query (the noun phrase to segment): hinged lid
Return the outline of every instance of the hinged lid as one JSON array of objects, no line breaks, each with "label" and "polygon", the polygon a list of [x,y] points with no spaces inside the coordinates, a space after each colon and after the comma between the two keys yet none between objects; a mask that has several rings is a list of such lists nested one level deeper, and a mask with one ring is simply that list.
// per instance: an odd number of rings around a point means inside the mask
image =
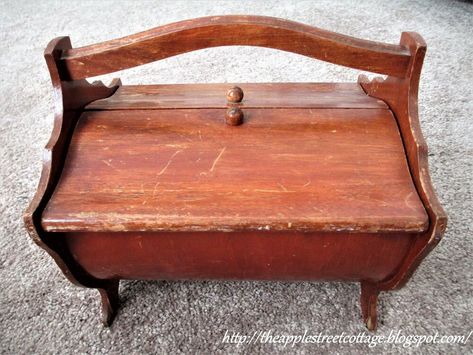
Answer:
[{"label": "hinged lid", "polygon": [[112,97],[93,102],[82,115],[74,133],[61,179],[42,217],[42,226],[49,231],[77,230],[82,231],[183,231],[284,230],[390,232],[421,232],[427,228],[428,218],[411,179],[400,135],[392,113],[383,102],[369,97],[355,84],[241,84],[245,96],[240,106],[245,114],[244,124],[237,126],[225,125],[224,118],[228,105],[226,93],[231,84],[171,85],[121,87]]},{"label": "hinged lid", "polygon": [[[315,108],[387,108],[386,104],[381,100],[367,96],[358,84],[354,83],[264,83],[258,84],[250,83],[236,84],[243,89],[244,95],[243,101],[239,104],[244,108]],[[86,110],[118,110],[141,109],[206,108],[226,108],[228,104],[226,93],[234,85],[230,84],[176,84],[172,85],[136,85],[119,87],[115,94],[107,98],[95,101],[86,106]]]}]

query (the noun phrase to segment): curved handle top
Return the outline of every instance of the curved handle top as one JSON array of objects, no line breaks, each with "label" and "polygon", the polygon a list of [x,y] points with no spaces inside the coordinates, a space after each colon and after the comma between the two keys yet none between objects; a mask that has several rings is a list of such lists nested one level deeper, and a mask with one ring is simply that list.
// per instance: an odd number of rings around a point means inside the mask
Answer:
[{"label": "curved handle top", "polygon": [[352,68],[372,72],[399,77],[407,76],[411,55],[409,49],[401,45],[394,45],[359,39],[295,22],[270,17],[254,16],[213,16],[177,22],[125,37],[83,47],[67,49],[63,51],[58,63],[64,70],[64,80],[75,80],[109,73],[133,67],[188,52],[211,47],[240,45],[266,47],[295,53]]}]

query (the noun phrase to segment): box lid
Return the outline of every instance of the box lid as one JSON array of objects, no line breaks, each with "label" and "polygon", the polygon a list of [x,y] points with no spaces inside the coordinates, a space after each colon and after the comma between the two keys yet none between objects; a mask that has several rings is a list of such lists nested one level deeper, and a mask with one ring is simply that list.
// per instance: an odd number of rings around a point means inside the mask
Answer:
[{"label": "box lid", "polygon": [[395,119],[385,103],[368,96],[355,84],[242,84],[245,96],[242,106],[245,117],[243,124],[235,127],[226,125],[223,118],[226,110],[225,92],[232,85],[209,84],[205,85],[171,85],[122,87],[110,98],[93,102],[81,116],[73,135],[61,178],[42,216],[42,224],[46,231],[194,231],[279,230],[373,232],[422,232],[428,227],[428,217],[411,179],[402,142]]}]

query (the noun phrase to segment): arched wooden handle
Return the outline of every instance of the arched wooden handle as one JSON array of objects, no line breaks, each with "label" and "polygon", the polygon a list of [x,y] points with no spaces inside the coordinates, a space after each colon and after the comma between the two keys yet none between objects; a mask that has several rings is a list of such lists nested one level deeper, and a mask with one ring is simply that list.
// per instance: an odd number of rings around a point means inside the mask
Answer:
[{"label": "arched wooden handle", "polygon": [[340,65],[361,70],[399,77],[406,77],[411,55],[406,46],[386,44],[354,38],[302,24],[275,18],[255,16],[214,16],[174,23],[122,38],[79,48],[64,50],[58,64],[63,68],[63,80],[72,80],[101,75],[137,66],[195,50],[211,47],[241,45],[267,47],[295,53]]}]

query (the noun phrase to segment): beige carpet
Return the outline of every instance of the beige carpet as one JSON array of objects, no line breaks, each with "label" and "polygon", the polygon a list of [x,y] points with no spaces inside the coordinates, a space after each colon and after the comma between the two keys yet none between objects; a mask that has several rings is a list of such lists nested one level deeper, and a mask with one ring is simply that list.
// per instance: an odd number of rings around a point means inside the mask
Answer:
[{"label": "beige carpet", "polygon": [[[103,328],[99,321],[99,299],[97,291],[78,288],[68,283],[48,255],[31,242],[22,225],[21,214],[32,197],[39,179],[42,150],[52,129],[53,109],[50,83],[42,52],[49,40],[59,35],[70,35],[74,47],[122,36],[178,20],[213,14],[251,14],[275,16],[298,21],[362,38],[397,43],[402,30],[413,30],[423,35],[429,46],[420,89],[420,114],[423,130],[429,144],[431,173],[440,199],[446,208],[450,219],[446,237],[425,261],[408,285],[402,291],[381,295],[379,336],[402,330],[404,334],[435,335],[465,334],[473,330],[472,194],[473,162],[473,5],[469,1],[328,1],[324,2],[266,1],[195,2],[185,1],[2,1],[0,5],[0,106],[2,111],[0,130],[0,281],[0,348],[3,353],[111,353],[115,354],[168,353],[348,353],[473,353],[473,338],[465,345],[433,345],[404,349],[398,345],[386,345],[370,348],[365,344],[299,344],[292,348],[261,343],[246,345],[222,344],[225,331],[249,335],[256,331],[272,330],[274,334],[341,334],[357,334],[365,330],[359,317],[358,285],[337,283],[178,282],[123,282],[121,289],[123,307],[111,330]],[[218,48],[191,53],[117,74],[127,83],[282,81],[355,81],[358,72],[287,53],[257,48]]]}]

